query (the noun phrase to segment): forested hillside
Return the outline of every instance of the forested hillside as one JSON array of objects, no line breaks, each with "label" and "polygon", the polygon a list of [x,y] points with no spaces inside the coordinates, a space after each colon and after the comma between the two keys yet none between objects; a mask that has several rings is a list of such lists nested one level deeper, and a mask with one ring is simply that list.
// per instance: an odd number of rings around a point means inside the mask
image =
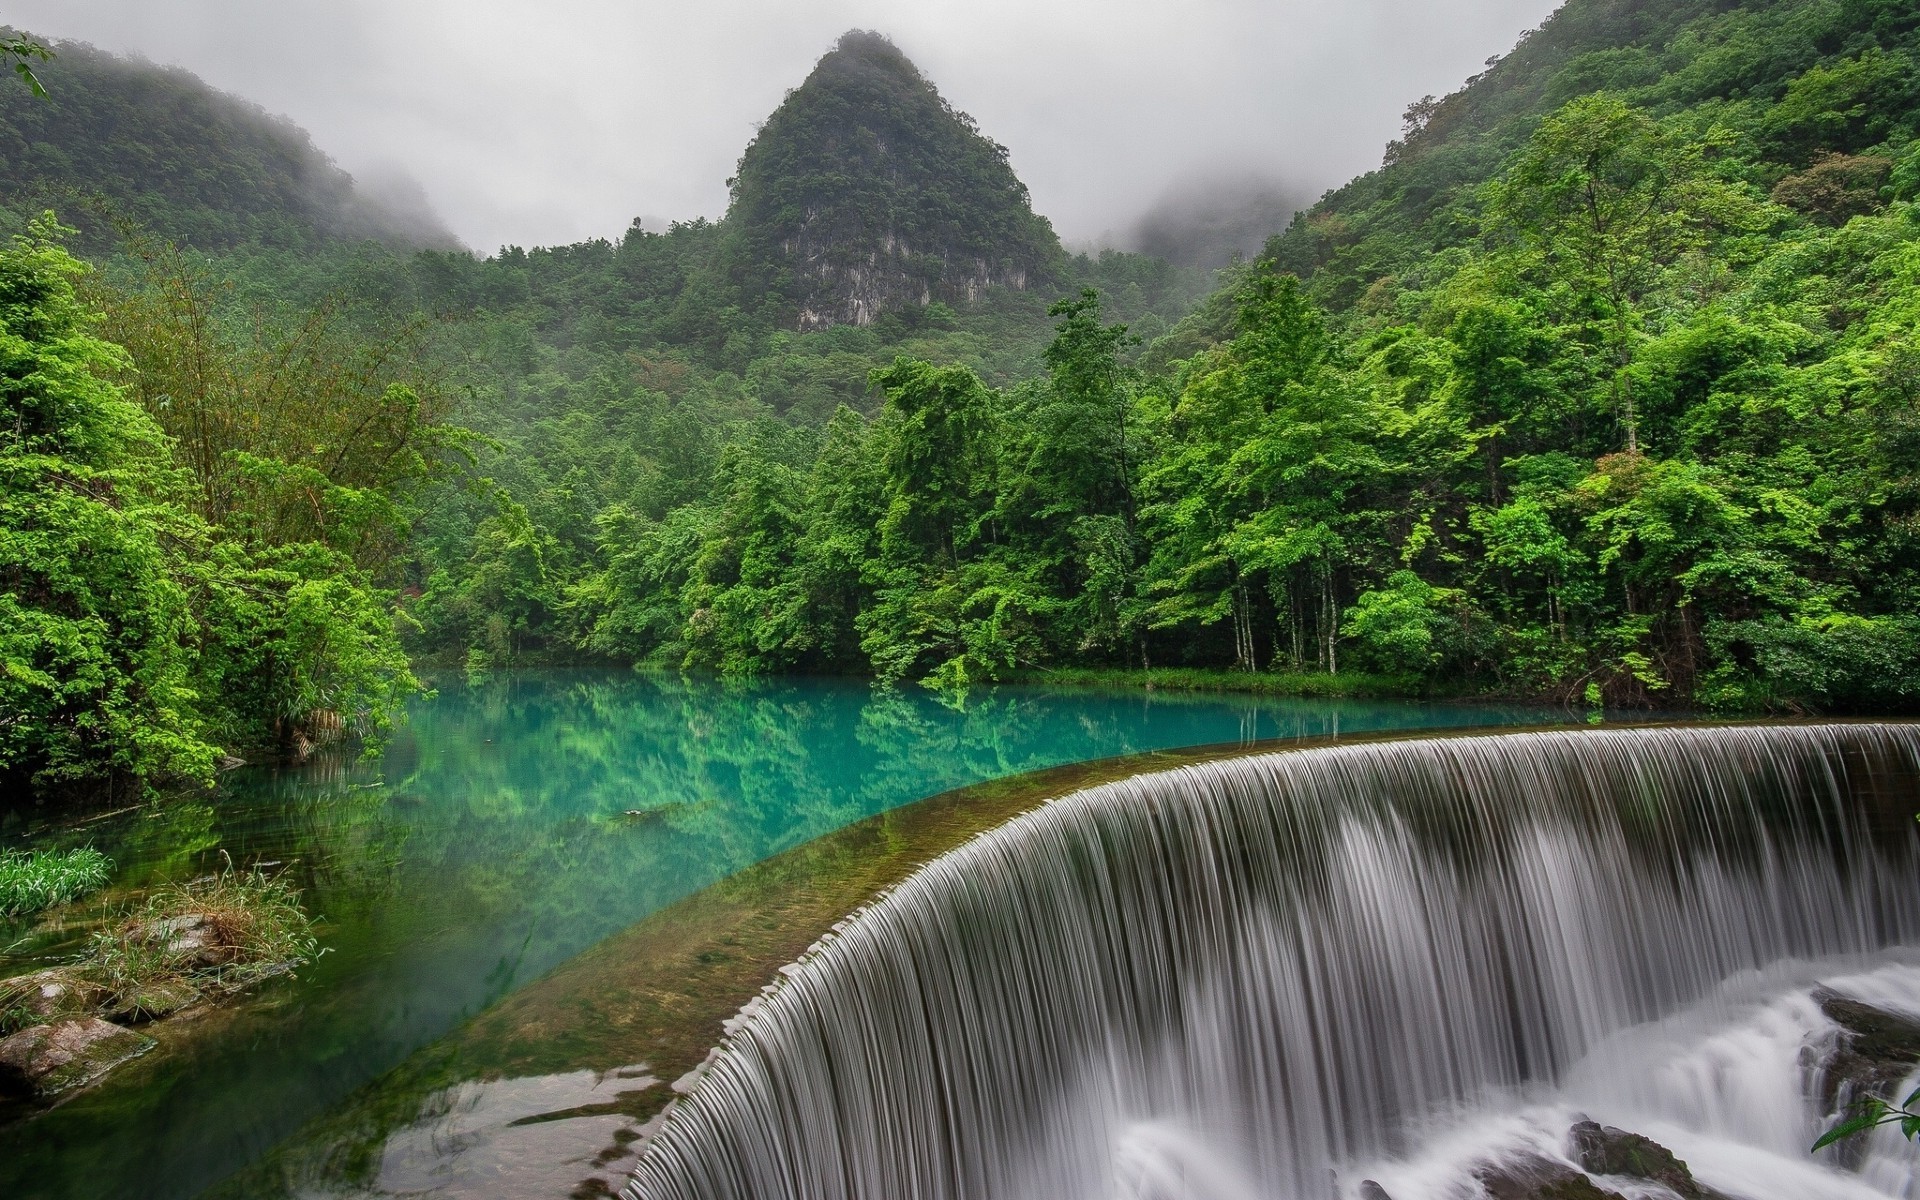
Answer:
[{"label": "forested hillside", "polygon": [[1380,673],[1447,686],[1605,703],[1783,709],[1900,706],[1920,688],[1920,629],[1914,614],[1915,285],[1914,14],[1903,5],[1790,2],[1683,7],[1574,2],[1459,96],[1419,105],[1388,166],[1318,206],[1175,330],[1136,355],[1095,296],[1064,302],[1043,376],[1010,386],[933,353],[875,372],[885,406],[836,416],[819,445],[744,438],[720,449],[711,487],[667,512],[604,508],[596,547],[544,606],[573,643],[606,655],[728,671],[853,670],[954,684],[1063,665],[1180,665]]},{"label": "forested hillside", "polygon": [[35,65],[47,93],[43,98],[11,84],[0,93],[0,209],[20,222],[51,206],[87,234],[86,244],[99,250],[111,246],[114,223],[129,223],[204,250],[244,246],[309,247],[331,241],[373,240],[397,246],[456,247],[457,240],[424,208],[403,208],[369,195],[312,144],[304,130],[241,99],[217,91],[184,70],[121,58],[80,43],[55,43],[51,60]]},{"label": "forested hillside", "polygon": [[[353,723],[373,730],[409,686],[408,655],[470,666],[597,660],[729,673],[848,672],[955,687],[1033,672],[1188,667],[1370,686],[1743,711],[1908,709],[1920,700],[1920,142],[1920,12],[1891,0],[1763,0],[1666,4],[1575,0],[1456,96],[1416,104],[1384,167],[1333,194],[1269,242],[1265,259],[1212,275],[1133,255],[1062,257],[1000,153],[880,38],[845,40],[746,151],[727,219],[492,257],[252,237],[174,253],[191,225],[155,226],[80,274],[41,225],[10,256],[3,374],[22,413],[61,406],[44,361],[114,436],[90,441],[9,417],[9,597],[7,705],[36,715],[0,727],[0,770],[45,781],[206,763],[214,745],[294,746]],[[84,554],[86,521],[157,521],[119,557]],[[149,756],[135,730],[177,729],[188,749]],[[889,280],[869,294],[843,288],[869,267]],[[83,512],[64,479],[101,478]]]}]

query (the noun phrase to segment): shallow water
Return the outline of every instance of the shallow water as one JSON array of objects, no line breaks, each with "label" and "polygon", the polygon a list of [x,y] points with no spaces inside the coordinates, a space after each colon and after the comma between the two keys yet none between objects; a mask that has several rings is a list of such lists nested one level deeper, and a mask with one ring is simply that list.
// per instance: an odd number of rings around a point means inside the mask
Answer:
[{"label": "shallow water", "polygon": [[[119,863],[121,888],[215,869],[221,861],[284,863],[323,920],[327,953],[293,980],[271,986],[239,1007],[161,1026],[163,1047],[62,1108],[0,1130],[0,1196],[192,1196],[228,1176],[476,1012],[611,933],[745,866],[862,818],[950,788],[1053,765],[1154,749],[1374,731],[1546,722],[1566,715],[1532,709],[1004,688],[951,705],[918,690],[882,695],[851,681],[785,681],[745,687],[611,672],[524,672],[474,685],[444,679],[378,761],[331,761],[288,772],[241,771],[217,799],[115,815],[73,828],[36,828],[16,817],[0,834],[6,846],[96,844]],[[59,931],[0,926],[0,970],[35,966],[72,949],[81,923]],[[419,1156],[436,1141],[425,1135],[370,1172],[419,1192],[435,1177]],[[462,1095],[448,1100],[450,1114],[496,1103]]]}]

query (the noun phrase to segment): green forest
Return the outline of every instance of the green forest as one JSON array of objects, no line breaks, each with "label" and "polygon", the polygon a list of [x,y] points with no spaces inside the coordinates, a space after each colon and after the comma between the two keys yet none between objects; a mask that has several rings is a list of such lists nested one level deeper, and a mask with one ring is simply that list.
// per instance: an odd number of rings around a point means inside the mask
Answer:
[{"label": "green forest", "polygon": [[[1068,255],[994,144],[882,37],[849,34],[745,149],[726,219],[482,258],[376,226],[294,131],[226,107],[199,82],[64,45],[33,67],[47,97],[6,79],[0,104],[0,580],[0,777],[39,794],[209,779],[224,756],[292,756],[347,734],[378,741],[431,663],[473,670],[586,661],[730,675],[828,672],[952,690],[1019,678],[1192,677],[1285,689],[1542,698],[1577,706],[1780,713],[1913,710],[1920,688],[1920,13],[1909,0],[1573,0],[1455,95],[1415,102],[1382,164],[1276,230],[1259,259],[1210,273],[1131,254]],[[152,162],[108,160],[102,128],[138,109]],[[191,138],[214,111],[247,135]]]}]

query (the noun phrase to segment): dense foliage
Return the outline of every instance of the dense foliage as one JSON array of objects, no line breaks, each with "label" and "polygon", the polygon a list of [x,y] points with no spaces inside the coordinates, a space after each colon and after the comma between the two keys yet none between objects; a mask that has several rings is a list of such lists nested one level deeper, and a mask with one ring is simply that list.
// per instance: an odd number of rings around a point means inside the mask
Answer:
[{"label": "dense foliage", "polygon": [[[275,440],[267,393],[237,371],[247,357],[188,312],[146,311],[125,297],[116,318],[135,354],[101,337],[101,316],[75,291],[87,269],[58,245],[59,227],[44,219],[0,252],[0,692],[0,777],[45,792],[69,785],[210,775],[219,747],[294,750],[352,728],[376,733],[415,684],[401,648],[390,598],[372,584],[380,526],[397,521],[395,479],[430,470],[424,454],[393,467],[398,445],[424,440],[429,417],[401,385],[364,400],[352,434],[305,422],[305,455]],[[290,406],[341,402],[300,382]]]},{"label": "dense foliage", "polygon": [[[1043,378],[997,389],[962,367],[902,360],[873,374],[887,401],[878,414],[839,413],[813,448],[780,438],[743,439],[723,451],[712,492],[658,517],[619,518],[604,529],[599,568],[554,594],[578,644],[619,655],[730,671],[848,669],[956,683],[1049,664],[1134,662],[1369,669],[1580,701],[1782,707],[1902,706],[1920,684],[1920,631],[1913,610],[1915,195],[1914,15],[1899,5],[1792,3],[1681,7],[1574,3],[1463,95],[1425,106],[1387,168],[1324,203],[1272,245],[1272,254],[1137,359],[1091,296],[1065,304]],[[1599,64],[1642,63],[1639,90],[1597,89]]]}]

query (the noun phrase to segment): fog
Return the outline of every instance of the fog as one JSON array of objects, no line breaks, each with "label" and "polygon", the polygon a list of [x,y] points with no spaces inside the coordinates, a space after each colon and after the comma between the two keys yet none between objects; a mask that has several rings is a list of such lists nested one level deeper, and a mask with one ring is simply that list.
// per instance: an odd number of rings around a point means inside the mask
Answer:
[{"label": "fog", "polygon": [[984,132],[1006,145],[1035,202],[1070,244],[1136,246],[1152,240],[1245,241],[1243,212],[1276,213],[1376,165],[1410,100],[1452,90],[1549,13],[1557,0],[1114,0],[574,0],[387,0],[13,0],[0,20],[40,34],[179,65],[298,123],[345,168],[393,196],[409,196],[412,180],[454,233],[477,250],[617,236],[634,217],[687,219],[724,213],[727,179],[756,126],[848,27],[886,32]]}]

